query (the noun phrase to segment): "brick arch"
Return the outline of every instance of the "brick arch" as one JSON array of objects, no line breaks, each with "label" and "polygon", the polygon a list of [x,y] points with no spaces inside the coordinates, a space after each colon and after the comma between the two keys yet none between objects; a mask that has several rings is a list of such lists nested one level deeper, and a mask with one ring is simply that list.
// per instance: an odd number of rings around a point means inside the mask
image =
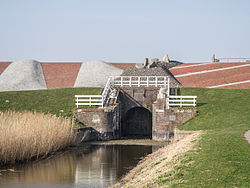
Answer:
[{"label": "brick arch", "polygon": [[123,120],[122,128],[121,133],[122,131],[122,136],[127,137],[142,137],[146,136],[151,138],[152,134],[152,113],[147,109],[143,107],[134,107],[127,111],[124,117],[124,122]]}]

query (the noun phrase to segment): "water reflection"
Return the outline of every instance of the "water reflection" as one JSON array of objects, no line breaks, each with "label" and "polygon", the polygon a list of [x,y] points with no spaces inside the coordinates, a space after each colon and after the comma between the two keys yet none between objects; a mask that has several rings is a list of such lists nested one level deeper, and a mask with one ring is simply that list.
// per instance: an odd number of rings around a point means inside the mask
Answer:
[{"label": "water reflection", "polygon": [[40,161],[39,162],[15,166],[15,172],[7,171],[2,171],[0,177],[0,186],[9,187],[62,187],[106,187],[115,183],[132,168],[136,165],[139,159],[152,152],[152,146],[126,146],[122,145],[106,146],[101,146],[94,145],[90,146],[87,146],[68,151],[67,152],[49,159]]}]

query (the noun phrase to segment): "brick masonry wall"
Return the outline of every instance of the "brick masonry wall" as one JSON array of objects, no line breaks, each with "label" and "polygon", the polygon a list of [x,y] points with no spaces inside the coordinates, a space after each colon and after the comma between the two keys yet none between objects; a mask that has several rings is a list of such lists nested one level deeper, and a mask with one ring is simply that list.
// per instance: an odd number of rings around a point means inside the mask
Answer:
[{"label": "brick masonry wall", "polygon": [[152,117],[153,115],[152,124],[152,139],[155,140],[161,141],[165,141],[169,140],[173,135],[174,137],[174,128],[179,126],[180,125],[193,118],[196,114],[196,109],[194,108],[187,109],[185,108],[181,109],[175,108],[166,109],[165,103],[164,100],[157,100],[153,105],[153,112]]},{"label": "brick masonry wall", "polygon": [[[127,127],[126,122],[130,117],[127,116],[129,111],[130,110],[136,107],[141,107],[145,108],[151,112],[152,112],[152,106],[153,102],[157,99],[157,96],[159,88],[155,88],[139,87],[131,88],[127,87],[129,88],[122,88],[122,90],[120,93],[119,99],[120,103],[121,125],[121,130],[128,128]],[[150,122],[148,122],[146,120],[145,125],[146,125]],[[124,136],[123,132],[121,132],[121,135]],[[147,126],[145,126],[145,129],[147,129]],[[151,124],[152,124],[151,120],[150,123]]]},{"label": "brick masonry wall", "polygon": [[82,123],[87,127],[91,127],[100,133],[104,139],[110,139],[119,138],[120,136],[120,121],[119,104],[115,106],[102,109],[86,108],[80,109],[76,109],[74,112],[74,119]]},{"label": "brick masonry wall", "polygon": [[158,92],[159,92],[159,88],[153,87],[132,87],[134,88],[127,87],[123,87],[122,90],[123,91],[132,98],[134,98],[137,102],[138,103],[133,103],[126,95],[122,95],[121,98],[122,103],[126,105],[122,105],[123,111],[125,113],[130,109],[134,107],[140,106],[145,108],[151,111],[152,113],[152,104],[156,101]]}]

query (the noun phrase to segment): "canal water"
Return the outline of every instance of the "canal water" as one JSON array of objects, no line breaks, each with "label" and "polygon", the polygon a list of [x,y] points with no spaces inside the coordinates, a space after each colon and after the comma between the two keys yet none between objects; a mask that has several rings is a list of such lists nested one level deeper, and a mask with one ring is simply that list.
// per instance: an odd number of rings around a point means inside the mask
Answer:
[{"label": "canal water", "polygon": [[55,187],[74,187],[78,188],[83,187],[106,187],[114,184],[131,169],[144,157],[152,152],[152,146],[126,145],[87,145],[80,148],[71,149],[61,154],[56,155],[48,159],[16,166],[12,168],[4,169],[0,169],[0,187],[12,188],[17,187],[25,187],[31,188],[36,187],[40,188]]}]

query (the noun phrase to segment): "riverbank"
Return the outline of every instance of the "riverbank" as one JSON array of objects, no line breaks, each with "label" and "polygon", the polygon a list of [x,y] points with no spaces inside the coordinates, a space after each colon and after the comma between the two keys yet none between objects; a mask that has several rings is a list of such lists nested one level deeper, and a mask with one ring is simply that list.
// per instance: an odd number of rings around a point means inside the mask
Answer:
[{"label": "riverbank", "polygon": [[[181,88],[181,95],[193,95],[197,96],[197,116],[178,128],[180,129],[193,131],[202,130],[206,132],[197,144],[198,149],[194,151],[186,152],[184,160],[179,167],[181,171],[175,175],[167,173],[160,177],[157,185],[164,186],[170,182],[172,187],[190,187],[194,186],[201,187],[248,187],[250,183],[250,178],[249,174],[250,164],[249,156],[250,150],[249,144],[244,135],[250,128],[250,118],[249,114],[250,110],[250,89],[218,89],[196,88]],[[70,88],[68,89],[59,89],[39,91],[5,92],[0,92],[0,110],[5,111],[10,109],[18,111],[31,110],[41,111],[45,113],[49,112],[58,116],[71,117],[73,108],[75,108],[74,99],[74,94],[95,94],[100,93],[101,89],[79,88]]]},{"label": "riverbank", "polygon": [[[117,140],[103,141],[87,142],[88,143],[87,144],[94,145],[137,145],[154,146],[165,146],[169,144],[171,142],[164,141],[166,142],[153,141],[155,140],[149,139],[120,139],[122,140]],[[81,144],[86,144],[85,142]]]},{"label": "riverbank", "polygon": [[[200,131],[195,131],[192,133],[186,134],[181,140],[175,141],[167,146],[161,148],[149,155],[145,158],[123,178],[119,182],[112,186],[113,188],[128,187],[155,187],[159,186],[159,180],[166,172],[175,174],[174,169],[178,167],[185,153],[190,150],[195,149],[195,144],[203,133]],[[163,185],[167,187],[167,184]]]},{"label": "riverbank", "polygon": [[[193,88],[181,88],[182,95],[196,95],[198,100],[197,103],[197,116],[178,128],[185,131],[203,131],[205,132],[195,144],[194,147],[182,155],[180,162],[176,161],[160,166],[166,160],[164,157],[158,158],[157,155],[150,160],[144,163],[147,158],[140,163],[137,167],[143,163],[146,167],[132,172],[113,187],[129,187],[155,187],[242,187],[249,187],[250,181],[249,171],[250,167],[250,162],[249,157],[250,149],[249,144],[244,135],[250,128],[250,118],[249,114],[250,110],[250,89],[237,90],[229,89],[215,89]],[[153,170],[158,168],[158,172]],[[160,156],[165,154],[158,153]],[[164,151],[163,148],[158,151]],[[168,168],[174,169],[169,170]]]},{"label": "riverbank", "polygon": [[13,164],[17,162],[26,162],[34,159],[43,158],[52,152],[58,151],[71,145],[75,143],[75,132],[73,131],[72,124],[71,120],[60,117],[56,117],[55,115],[38,113],[34,112],[13,112],[10,111],[6,112],[0,112],[0,165]]}]

